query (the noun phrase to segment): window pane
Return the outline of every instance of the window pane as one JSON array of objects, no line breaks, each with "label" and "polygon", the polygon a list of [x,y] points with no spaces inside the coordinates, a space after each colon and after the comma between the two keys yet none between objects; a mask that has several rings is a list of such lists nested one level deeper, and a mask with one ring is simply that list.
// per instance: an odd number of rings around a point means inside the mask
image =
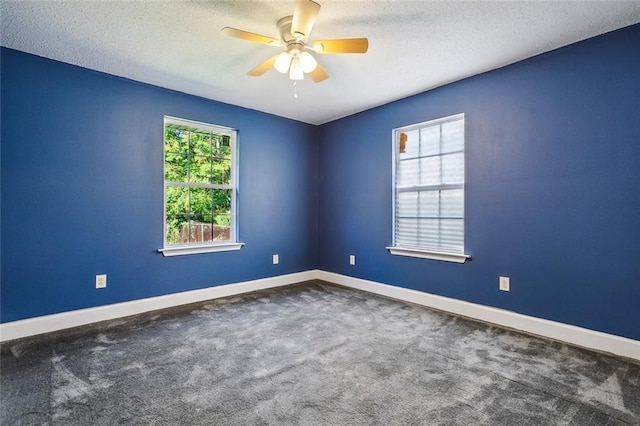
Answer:
[{"label": "window pane", "polygon": [[208,157],[212,156],[211,136],[210,132],[206,131],[200,131],[196,129],[191,129],[189,137],[190,151],[192,155]]},{"label": "window pane", "polygon": [[190,171],[190,177],[189,181],[196,183],[210,183],[211,177],[211,168],[212,166],[210,157],[196,156],[191,156],[189,167]]},{"label": "window pane", "polygon": [[190,188],[190,212],[189,239],[190,243],[211,241],[212,235],[213,207],[213,190],[206,188]]},{"label": "window pane", "polygon": [[230,137],[226,135],[214,135],[214,142],[215,146],[213,150],[213,155],[223,158],[230,159],[231,157],[231,150]]},{"label": "window pane", "polygon": [[186,156],[188,151],[188,129],[184,126],[178,126],[169,124],[165,126],[165,154],[167,153],[180,154]]},{"label": "window pane", "polygon": [[176,186],[167,186],[165,194],[165,208],[166,238],[167,242],[174,244],[188,243],[188,223],[189,201],[189,193],[188,188]]},{"label": "window pane", "polygon": [[211,223],[212,219],[211,217],[213,212],[213,189],[205,188],[189,188],[190,198],[190,214],[199,220]]},{"label": "window pane", "polygon": [[441,183],[442,179],[440,166],[441,162],[441,157],[437,156],[433,157],[420,158],[419,162],[419,178],[418,183],[424,185],[436,185]]},{"label": "window pane", "polygon": [[449,250],[462,251],[464,247],[464,219],[442,219],[440,225],[440,248],[444,250]]},{"label": "window pane", "polygon": [[455,120],[457,121],[448,122],[441,124],[442,134],[442,145],[441,152],[444,153],[455,151],[460,151],[464,149],[464,120]]},{"label": "window pane", "polygon": [[213,210],[215,214],[230,215],[231,211],[231,190],[223,189],[213,189]]},{"label": "window pane", "polygon": [[231,183],[231,160],[222,158],[213,158],[212,169],[212,178],[211,183],[216,184],[225,184],[227,185]]},{"label": "window pane", "polygon": [[397,186],[405,186],[409,185],[414,184],[418,181],[419,165],[419,159],[412,159],[408,160],[398,161],[396,173],[397,173],[396,181]]},{"label": "window pane", "polygon": [[176,186],[167,186],[165,192],[165,210],[168,215],[187,215],[189,212],[189,193],[188,188]]},{"label": "window pane", "polygon": [[419,194],[419,218],[431,218],[438,217],[440,213],[440,196],[439,198],[440,191],[421,191]]},{"label": "window pane", "polygon": [[439,219],[433,219],[421,219],[419,220],[417,232],[418,236],[418,242],[420,247],[427,247],[436,249],[440,248],[439,239]]},{"label": "window pane", "polygon": [[170,153],[165,153],[165,180],[171,182],[187,182],[188,170],[188,159],[185,155]]},{"label": "window pane", "polygon": [[[213,238],[213,226],[211,221],[207,222],[203,220],[207,217],[202,215],[192,215],[189,225],[189,242],[192,243],[210,242]],[[211,219],[211,215],[207,216]]]},{"label": "window pane", "polygon": [[438,154],[440,151],[440,126],[436,125],[437,126],[433,126],[420,129],[420,156],[426,156]]},{"label": "window pane", "polygon": [[453,190],[444,190],[440,191],[440,216],[444,218],[464,218],[464,189],[455,189]]},{"label": "window pane", "polygon": [[417,217],[419,209],[418,208],[418,192],[402,192],[397,194],[396,201],[396,213],[397,217]]},{"label": "window pane", "polygon": [[396,218],[396,244],[400,246],[411,247],[418,247],[417,228],[418,220],[413,218]]},{"label": "window pane", "polygon": [[230,240],[230,215],[218,214],[214,216],[213,235],[214,240]]},{"label": "window pane", "polygon": [[399,159],[417,158],[420,154],[419,149],[419,132],[420,131],[416,130],[411,131],[403,132],[406,136],[406,141],[404,145],[404,152],[399,152]]},{"label": "window pane", "polygon": [[452,184],[463,183],[464,181],[464,153],[456,153],[454,154],[447,154],[437,158],[442,158],[442,183]]},{"label": "window pane", "polygon": [[167,214],[165,220],[166,227],[165,236],[167,243],[174,244],[184,244],[189,242],[188,231],[188,223],[189,225],[188,215],[175,215]]}]

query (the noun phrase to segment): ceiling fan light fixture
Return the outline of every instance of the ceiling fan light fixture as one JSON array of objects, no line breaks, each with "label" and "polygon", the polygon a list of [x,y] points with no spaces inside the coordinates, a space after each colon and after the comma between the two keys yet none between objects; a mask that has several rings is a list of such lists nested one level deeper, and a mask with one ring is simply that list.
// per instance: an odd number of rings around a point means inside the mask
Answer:
[{"label": "ceiling fan light fixture", "polygon": [[302,52],[299,56],[299,62],[303,72],[305,73],[309,73],[313,71],[316,67],[317,63],[315,59],[310,53],[305,51],[306,52]]},{"label": "ceiling fan light fixture", "polygon": [[283,73],[283,74],[288,72],[289,71],[292,60],[292,59],[288,52],[282,52],[276,59],[274,63],[274,67],[278,72]]},{"label": "ceiling fan light fixture", "polygon": [[224,27],[221,31],[223,35],[266,45],[282,47],[285,51],[279,54],[275,54],[257,66],[250,70],[247,74],[253,77],[261,76],[272,68],[283,74],[288,74],[289,79],[294,80],[294,85],[307,74],[313,82],[318,83],[326,80],[329,76],[314,56],[321,54],[335,54],[366,53],[368,49],[368,38],[329,39],[310,42],[309,39],[321,7],[315,0],[293,0],[295,4],[293,15],[285,16],[278,20],[276,24],[280,35],[279,39],[229,27]]},{"label": "ceiling fan light fixture", "polygon": [[303,80],[304,78],[304,73],[298,57],[294,57],[291,61],[291,65],[289,71],[289,78],[292,80]]}]

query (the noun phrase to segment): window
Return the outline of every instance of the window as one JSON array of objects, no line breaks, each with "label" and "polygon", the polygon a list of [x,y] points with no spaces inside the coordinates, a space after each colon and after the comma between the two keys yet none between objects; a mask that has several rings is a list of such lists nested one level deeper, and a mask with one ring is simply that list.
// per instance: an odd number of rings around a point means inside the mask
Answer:
[{"label": "window", "polygon": [[237,183],[236,150],[237,132],[233,129],[169,117],[164,118],[164,247],[160,251],[166,256],[217,251],[238,250],[243,245],[236,242],[237,229],[236,218]]},{"label": "window", "polygon": [[464,161],[464,113],[444,118],[397,129],[393,131],[394,159],[394,237],[393,246],[387,248],[393,254],[452,261],[462,263],[470,256],[464,255],[464,200],[465,184]]}]

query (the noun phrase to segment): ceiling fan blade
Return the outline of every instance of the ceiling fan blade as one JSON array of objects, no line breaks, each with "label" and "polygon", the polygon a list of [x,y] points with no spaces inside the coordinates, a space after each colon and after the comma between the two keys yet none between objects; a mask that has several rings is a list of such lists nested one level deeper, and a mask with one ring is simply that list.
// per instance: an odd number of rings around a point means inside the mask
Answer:
[{"label": "ceiling fan blade", "polygon": [[311,0],[297,0],[296,3],[292,20],[291,29],[291,34],[299,40],[306,41],[309,37],[321,6],[317,3]]},{"label": "ceiling fan blade", "polygon": [[350,39],[343,39],[321,40],[314,42],[312,47],[317,52],[323,54],[348,53],[366,53],[368,50],[368,38],[352,38]]},{"label": "ceiling fan blade", "polygon": [[322,81],[326,80],[329,76],[327,72],[319,65],[321,64],[317,64],[316,68],[310,73],[308,74],[312,80],[316,83],[322,82]]},{"label": "ceiling fan blade", "polygon": [[251,76],[257,77],[262,75],[270,69],[272,68],[278,55],[274,55],[274,56],[268,59],[248,72],[247,74]]},{"label": "ceiling fan blade", "polygon": [[275,46],[279,46],[281,45],[279,41],[273,38],[266,36],[245,31],[229,27],[224,27],[221,31],[222,34],[227,36],[241,39],[253,42]]}]

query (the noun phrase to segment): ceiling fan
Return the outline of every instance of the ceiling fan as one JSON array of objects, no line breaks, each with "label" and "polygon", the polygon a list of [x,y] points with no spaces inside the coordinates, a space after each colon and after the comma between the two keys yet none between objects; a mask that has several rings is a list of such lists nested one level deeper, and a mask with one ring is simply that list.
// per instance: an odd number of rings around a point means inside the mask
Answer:
[{"label": "ceiling fan", "polygon": [[221,31],[224,35],[271,46],[284,47],[285,51],[268,59],[248,72],[249,76],[260,76],[273,67],[282,74],[288,73],[291,80],[304,80],[304,74],[308,74],[313,81],[318,83],[327,79],[329,75],[317,62],[310,51],[321,54],[366,53],[368,49],[368,38],[358,38],[320,40],[310,43],[309,38],[321,6],[312,0],[296,0],[294,15],[281,18],[277,23],[280,35],[280,40],[270,37],[225,26]]}]

